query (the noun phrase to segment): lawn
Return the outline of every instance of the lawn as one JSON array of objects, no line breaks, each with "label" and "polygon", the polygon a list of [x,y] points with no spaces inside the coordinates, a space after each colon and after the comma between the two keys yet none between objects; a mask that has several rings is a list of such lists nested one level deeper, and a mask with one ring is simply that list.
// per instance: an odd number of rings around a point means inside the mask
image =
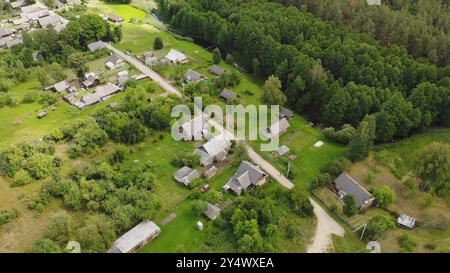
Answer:
[{"label": "lawn", "polygon": [[[155,239],[139,250],[139,252],[175,252],[204,252],[209,250],[205,245],[206,239],[205,233],[208,227],[212,222],[202,215],[195,214],[192,209],[192,200],[188,198],[171,209],[160,214],[160,215],[156,220],[159,222],[166,217],[173,213],[177,215],[175,219],[165,225],[161,225],[161,234]],[[222,187],[227,181],[229,177],[233,175],[237,168],[237,164],[233,164],[231,167],[224,170],[212,179],[207,182],[213,188],[220,191]],[[197,229],[196,225],[197,221],[202,221],[205,226],[205,230],[201,231]],[[225,199],[233,198],[231,194],[224,194]]]}]

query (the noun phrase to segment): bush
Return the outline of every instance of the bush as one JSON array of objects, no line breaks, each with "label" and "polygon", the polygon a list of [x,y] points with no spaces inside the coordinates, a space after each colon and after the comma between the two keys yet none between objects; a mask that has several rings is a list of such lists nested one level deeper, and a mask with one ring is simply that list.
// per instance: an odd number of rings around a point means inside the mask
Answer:
[{"label": "bush", "polygon": [[195,214],[200,215],[202,215],[205,210],[206,210],[207,206],[205,202],[205,201],[198,199],[199,200],[194,200],[192,203],[192,210]]},{"label": "bush", "polygon": [[177,167],[180,167],[187,166],[191,168],[193,168],[199,164],[200,157],[196,154],[187,152],[179,151],[172,160],[172,164]]},{"label": "bush", "polygon": [[115,149],[112,155],[110,156],[109,161],[112,164],[116,164],[121,163],[128,158],[131,153],[131,149],[130,149],[124,145],[120,144],[115,148]]},{"label": "bush", "polygon": [[306,216],[310,217],[313,216],[314,212],[313,211],[313,207],[309,199],[309,197],[306,191],[298,188],[294,188],[290,193],[289,195],[290,205],[292,210],[298,214],[303,217]]},{"label": "bush", "polygon": [[4,209],[0,211],[0,227],[8,223],[12,220],[18,217],[19,216],[19,212],[17,209],[13,209],[7,210],[8,209]]},{"label": "bush", "polygon": [[300,229],[299,228],[298,223],[292,222],[290,222],[287,227],[285,233],[285,234],[288,239],[292,239],[300,233]]},{"label": "bush", "polygon": [[349,217],[353,216],[358,213],[358,208],[355,200],[353,196],[351,195],[345,195],[343,199],[344,203],[343,211],[345,215],[349,216]]},{"label": "bush", "polygon": [[160,37],[156,37],[153,44],[153,49],[156,50],[161,50],[164,46],[164,44],[161,38]]},{"label": "bush", "polygon": [[31,103],[35,102],[39,100],[40,96],[39,92],[32,90],[30,90],[25,93],[22,99],[22,103]]},{"label": "bush", "polygon": [[45,237],[59,244],[59,245],[63,245],[67,243],[71,234],[73,230],[73,224],[72,220],[70,216],[68,216],[66,212],[63,211],[58,213],[53,216],[50,222],[47,226],[47,232]]},{"label": "bush", "polygon": [[374,195],[377,204],[383,208],[386,208],[389,204],[393,203],[396,199],[397,198],[395,193],[391,188],[387,186],[384,186],[373,190],[372,194]]},{"label": "bush", "polygon": [[344,172],[350,167],[351,163],[347,158],[339,158],[328,162],[321,170],[322,173],[329,173],[332,179],[333,180],[339,176],[342,172]]},{"label": "bush", "polygon": [[405,252],[412,252],[416,246],[416,244],[414,240],[407,234],[402,234],[398,239],[399,245],[402,251]]},{"label": "bush", "polygon": [[388,218],[384,216],[379,215],[374,217],[369,221],[369,222],[366,228],[366,231],[364,236],[370,240],[376,240],[384,237],[387,231],[395,227],[395,222],[392,218]]},{"label": "bush", "polygon": [[11,186],[13,187],[25,185],[33,182],[33,178],[31,177],[27,171],[22,169],[15,173],[15,174],[10,183]]},{"label": "bush", "polygon": [[58,244],[49,239],[45,238],[41,238],[33,242],[32,252],[35,253],[58,253],[62,252],[61,248],[58,245]]}]

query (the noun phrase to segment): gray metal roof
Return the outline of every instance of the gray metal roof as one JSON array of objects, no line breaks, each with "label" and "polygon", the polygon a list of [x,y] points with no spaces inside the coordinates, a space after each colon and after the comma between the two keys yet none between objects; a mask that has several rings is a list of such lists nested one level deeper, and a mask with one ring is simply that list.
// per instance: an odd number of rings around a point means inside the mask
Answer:
[{"label": "gray metal roof", "polygon": [[88,49],[92,52],[97,50],[105,48],[105,46],[103,42],[101,41],[98,41],[91,43],[87,45]]},{"label": "gray metal roof", "polygon": [[175,173],[174,176],[175,180],[176,180],[181,183],[182,183],[187,186],[188,185],[195,179],[200,176],[200,173],[198,171],[187,166],[184,166]]},{"label": "gray metal roof", "polygon": [[185,80],[188,82],[198,82],[198,81],[206,79],[206,77],[199,73],[193,70],[189,69],[188,69],[186,73],[185,74]]},{"label": "gray metal roof", "polygon": [[226,185],[230,188],[237,194],[241,194],[242,190],[246,189],[251,185],[255,185],[264,177],[268,175],[261,170],[259,166],[256,166],[247,161],[242,161],[235,175],[228,181]]},{"label": "gray metal roof", "polygon": [[221,73],[225,72],[226,69],[217,65],[213,65],[209,71],[213,74],[218,75],[223,74]]},{"label": "gray metal roof", "polygon": [[116,240],[111,248],[108,252],[111,253],[127,253],[132,251],[138,247],[142,244],[155,237],[161,232],[160,228],[152,221],[143,221],[124,234],[120,238]]},{"label": "gray metal roof", "polygon": [[224,88],[220,94],[220,98],[221,97],[227,100],[232,100],[239,96],[235,93],[225,88]]},{"label": "gray metal roof", "polygon": [[202,213],[205,215],[210,219],[212,220],[216,219],[219,215],[221,210],[220,208],[214,205],[209,203],[210,202],[205,202],[206,204],[206,210]]},{"label": "gray metal roof", "polygon": [[115,54],[112,54],[107,60],[107,62],[110,62],[114,64],[115,65],[122,59]]},{"label": "gray metal roof", "polygon": [[346,195],[351,195],[354,197],[358,207],[364,206],[369,200],[374,199],[374,197],[366,190],[355,180],[350,176],[346,173],[344,172],[335,179],[335,183],[338,190],[342,192]]}]

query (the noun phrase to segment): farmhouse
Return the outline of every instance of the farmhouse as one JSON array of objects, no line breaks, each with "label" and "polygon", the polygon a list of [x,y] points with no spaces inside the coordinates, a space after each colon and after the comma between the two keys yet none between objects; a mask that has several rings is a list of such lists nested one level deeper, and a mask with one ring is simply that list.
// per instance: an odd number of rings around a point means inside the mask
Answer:
[{"label": "farmhouse", "polygon": [[96,89],[94,93],[91,93],[82,97],[81,102],[82,104],[76,106],[79,108],[81,107],[81,109],[85,107],[85,106],[89,106],[100,102],[105,100],[109,98],[116,93],[122,90],[121,89],[121,88],[113,84],[109,83],[107,85],[101,86]]},{"label": "farmhouse", "polygon": [[335,179],[335,189],[339,197],[342,198],[347,195],[352,195],[354,198],[359,209],[364,209],[370,207],[373,203],[375,199],[369,192],[365,189],[354,179],[346,173],[344,172]]},{"label": "farmhouse", "polygon": [[293,111],[289,110],[288,108],[282,107],[280,109],[279,118],[281,119],[285,118],[289,120],[293,118],[294,114]]},{"label": "farmhouse", "polygon": [[186,186],[188,186],[192,181],[200,176],[200,174],[198,171],[187,166],[184,166],[175,173],[174,176],[175,180],[181,183],[182,183]]},{"label": "farmhouse", "polygon": [[215,162],[223,161],[225,159],[228,152],[231,146],[231,142],[226,139],[224,135],[218,135],[210,140],[200,147],[193,151],[200,156],[200,162],[203,166],[207,166]]},{"label": "farmhouse", "polygon": [[105,46],[103,42],[101,41],[96,41],[98,42],[94,42],[87,45],[89,51],[92,52],[105,48]]},{"label": "farmhouse", "polygon": [[111,14],[109,15],[108,16],[108,20],[115,23],[120,23],[124,21],[124,18],[121,17],[117,15]]},{"label": "farmhouse", "polygon": [[118,85],[122,87],[123,87],[129,78],[129,75],[127,70],[122,71],[118,72],[118,79],[117,77]]},{"label": "farmhouse", "polygon": [[239,95],[225,88],[221,91],[220,96],[220,97],[228,102],[232,102],[234,100],[239,97]]},{"label": "farmhouse", "polygon": [[166,59],[175,64],[180,63],[182,63],[183,64],[188,62],[188,57],[184,54],[174,49],[171,49],[165,57],[165,59]]},{"label": "farmhouse", "polygon": [[14,9],[22,7],[26,5],[26,1],[24,0],[17,0],[19,1],[11,2],[11,7]]},{"label": "farmhouse", "polygon": [[161,231],[159,227],[152,221],[143,221],[127,232],[114,242],[113,246],[108,250],[108,253],[128,253],[136,250],[142,246],[146,243],[158,236]]},{"label": "farmhouse", "polygon": [[48,16],[42,17],[37,19],[39,24],[41,28],[46,28],[51,25],[54,26],[58,25],[59,24],[67,24],[68,22],[67,20],[63,18],[59,15],[53,12],[51,12]]},{"label": "farmhouse", "polygon": [[416,221],[416,219],[415,218],[404,214],[400,214],[400,215],[397,219],[397,223],[402,226],[405,227],[410,228],[408,229],[413,229],[415,225]]},{"label": "farmhouse", "polygon": [[64,91],[70,88],[71,86],[68,80],[64,80],[54,84],[44,89],[46,91],[50,91],[57,92],[59,93]]},{"label": "farmhouse", "polygon": [[208,202],[204,202],[206,203],[206,210],[202,213],[211,220],[215,220],[219,215],[221,210],[219,207]]},{"label": "farmhouse", "polygon": [[254,188],[257,186],[263,185],[266,181],[267,177],[267,174],[261,170],[259,166],[256,166],[247,161],[242,161],[235,175],[229,179],[229,181],[225,184],[223,188],[227,191],[229,190],[233,192],[237,195],[241,195],[243,191],[249,188]]},{"label": "farmhouse", "polygon": [[117,65],[123,62],[123,61],[120,57],[115,54],[113,54],[107,59],[106,66],[110,69],[114,69],[116,65]]},{"label": "farmhouse", "polygon": [[85,79],[82,83],[82,85],[86,88],[91,88],[97,86],[100,82],[100,81],[97,76],[94,72],[90,72],[85,74]]},{"label": "farmhouse", "polygon": [[272,139],[277,137],[279,136],[288,130],[289,126],[289,124],[286,118],[284,118],[273,124],[269,127],[265,129],[262,131],[262,135],[268,139]]},{"label": "farmhouse", "polygon": [[12,29],[6,28],[4,29],[0,29],[0,38],[8,36],[13,34],[14,33],[16,32]]},{"label": "farmhouse", "polygon": [[199,82],[207,79],[208,78],[199,73],[193,70],[190,69],[189,68],[185,74],[184,78],[186,83],[197,83]]},{"label": "farmhouse", "polygon": [[16,37],[15,37],[6,42],[6,46],[7,48],[11,48],[12,46],[17,45],[23,43],[23,41],[22,36],[18,36]]},{"label": "farmhouse", "polygon": [[181,139],[187,141],[197,140],[201,140],[204,134],[208,128],[206,123],[202,115],[200,115],[190,120],[185,122],[178,127],[178,133]]},{"label": "farmhouse", "polygon": [[209,71],[210,73],[218,76],[219,75],[225,72],[226,70],[226,69],[217,65],[213,65],[210,69]]}]

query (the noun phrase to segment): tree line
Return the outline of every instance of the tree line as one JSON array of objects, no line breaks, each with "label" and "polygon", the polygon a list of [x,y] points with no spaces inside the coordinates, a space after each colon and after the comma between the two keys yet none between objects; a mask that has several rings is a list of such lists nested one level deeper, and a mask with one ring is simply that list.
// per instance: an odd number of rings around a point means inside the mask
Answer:
[{"label": "tree line", "polygon": [[245,69],[264,78],[274,75],[281,83],[281,88],[286,96],[288,106],[316,121],[339,130],[347,123],[356,128],[367,115],[373,115],[375,120],[375,136],[370,136],[374,141],[385,142],[408,136],[416,131],[437,125],[448,125],[450,121],[449,106],[450,68],[437,66],[414,59],[408,54],[406,49],[400,46],[384,47],[371,38],[346,27],[338,26],[331,22],[325,22],[292,6],[286,7],[280,4],[259,0],[235,1],[211,1],[159,0],[161,16],[177,31],[205,40],[218,46],[222,52],[232,53]]},{"label": "tree line", "polygon": [[450,7],[447,1],[437,0],[423,0],[411,1],[399,0],[383,1],[381,6],[368,6],[365,0],[350,1],[346,0],[325,0],[321,1],[309,0],[272,0],[272,1],[294,6],[312,13],[324,20],[329,20],[343,25],[347,25],[362,33],[369,35],[387,46],[398,44],[406,48],[411,55],[416,58],[425,58],[432,63],[442,66],[448,65],[450,58]]}]

